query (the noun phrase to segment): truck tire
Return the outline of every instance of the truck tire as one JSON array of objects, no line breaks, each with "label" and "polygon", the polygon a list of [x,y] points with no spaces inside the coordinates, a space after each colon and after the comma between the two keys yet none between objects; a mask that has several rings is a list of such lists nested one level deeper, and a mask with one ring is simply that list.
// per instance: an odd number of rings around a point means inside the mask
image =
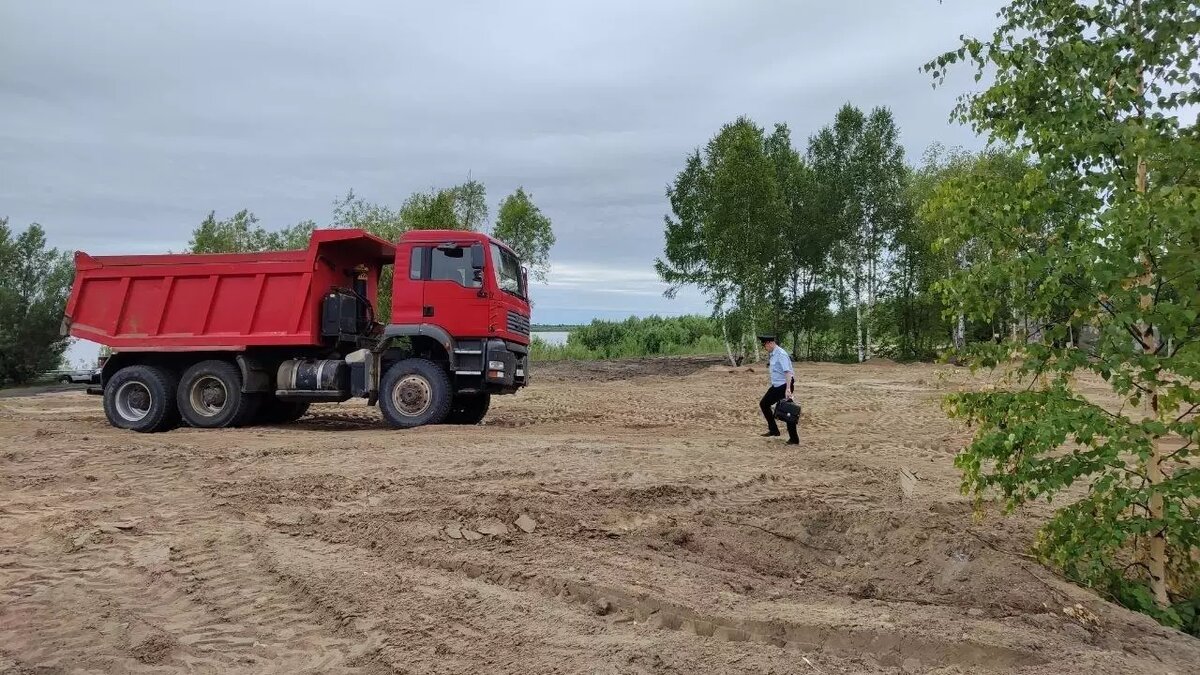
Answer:
[{"label": "truck tire", "polygon": [[241,393],[242,378],[239,369],[233,363],[221,360],[206,360],[193,365],[184,372],[179,381],[176,394],[179,411],[184,421],[191,426],[201,428],[222,428],[242,425],[252,420],[257,409],[259,401],[258,395]]},{"label": "truck tire", "polygon": [[103,406],[106,417],[112,426],[143,433],[166,431],[178,425],[179,414],[175,399],[176,380],[174,374],[162,368],[144,365],[132,365],[121,369],[108,379],[104,387]]},{"label": "truck tire", "polygon": [[464,395],[454,397],[449,414],[445,420],[446,424],[470,425],[479,424],[485,418],[490,406],[490,394],[484,393],[475,395]]},{"label": "truck tire", "polygon": [[281,424],[294,422],[308,412],[309,402],[281,400],[273,395],[267,395],[262,401],[255,417],[255,422],[262,424]]},{"label": "truck tire", "polygon": [[58,378],[58,382],[65,385],[68,385],[74,383],[71,377],[67,375],[64,375]]},{"label": "truck tire", "polygon": [[394,428],[406,428],[441,423],[449,414],[453,397],[449,377],[443,369],[430,360],[419,358],[409,358],[398,362],[388,368],[381,381],[379,404],[384,419]]}]

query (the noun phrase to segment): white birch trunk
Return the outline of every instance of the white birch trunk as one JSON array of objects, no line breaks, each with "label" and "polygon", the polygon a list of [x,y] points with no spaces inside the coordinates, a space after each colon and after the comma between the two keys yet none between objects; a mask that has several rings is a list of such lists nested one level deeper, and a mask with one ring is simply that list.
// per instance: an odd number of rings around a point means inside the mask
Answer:
[{"label": "white birch trunk", "polygon": [[863,314],[862,309],[861,294],[858,281],[856,281],[855,288],[856,322],[856,335],[858,362],[862,363],[865,359],[864,353],[863,332]]},{"label": "white birch trunk", "polygon": [[875,301],[875,261],[873,252],[868,259],[867,300],[866,313],[864,323],[864,345],[865,359],[868,360],[872,357],[871,348],[871,317]]},{"label": "white birch trunk", "polygon": [[734,356],[728,334],[726,316],[722,315],[721,320],[723,339],[729,361],[731,366],[736,366],[737,362]]}]

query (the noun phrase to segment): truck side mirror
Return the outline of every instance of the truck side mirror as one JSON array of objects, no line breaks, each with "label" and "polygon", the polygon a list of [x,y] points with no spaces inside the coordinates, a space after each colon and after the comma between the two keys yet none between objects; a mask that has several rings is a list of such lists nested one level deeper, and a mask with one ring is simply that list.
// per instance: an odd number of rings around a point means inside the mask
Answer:
[{"label": "truck side mirror", "polygon": [[484,246],[478,243],[473,243],[470,248],[471,256],[471,264],[473,272],[473,283],[479,290],[479,297],[486,297],[486,292],[483,288],[484,284],[484,259],[485,251]]},{"label": "truck side mirror", "polygon": [[472,268],[478,272],[483,270],[485,266],[484,248],[482,244],[476,243],[471,245],[471,254]]}]

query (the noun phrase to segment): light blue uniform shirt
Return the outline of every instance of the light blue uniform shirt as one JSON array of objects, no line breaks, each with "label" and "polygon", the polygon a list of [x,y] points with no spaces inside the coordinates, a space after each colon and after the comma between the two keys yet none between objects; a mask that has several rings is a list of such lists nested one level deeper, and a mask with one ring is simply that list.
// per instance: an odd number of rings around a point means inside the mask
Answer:
[{"label": "light blue uniform shirt", "polygon": [[770,383],[773,387],[787,384],[787,377],[786,373],[793,370],[792,362],[788,353],[780,346],[776,346],[769,356],[769,369]]}]

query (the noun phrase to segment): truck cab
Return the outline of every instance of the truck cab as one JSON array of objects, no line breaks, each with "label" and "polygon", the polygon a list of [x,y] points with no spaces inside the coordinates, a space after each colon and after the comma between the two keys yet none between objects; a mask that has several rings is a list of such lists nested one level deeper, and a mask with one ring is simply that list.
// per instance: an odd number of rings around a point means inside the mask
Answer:
[{"label": "truck cab", "polygon": [[[398,242],[391,298],[391,317],[383,335],[416,338],[415,343],[447,362],[459,392],[510,393],[527,383],[530,328],[527,275],[515,253],[504,244],[482,233],[451,230],[418,230],[405,233]],[[443,348],[440,352],[429,338]]]}]

